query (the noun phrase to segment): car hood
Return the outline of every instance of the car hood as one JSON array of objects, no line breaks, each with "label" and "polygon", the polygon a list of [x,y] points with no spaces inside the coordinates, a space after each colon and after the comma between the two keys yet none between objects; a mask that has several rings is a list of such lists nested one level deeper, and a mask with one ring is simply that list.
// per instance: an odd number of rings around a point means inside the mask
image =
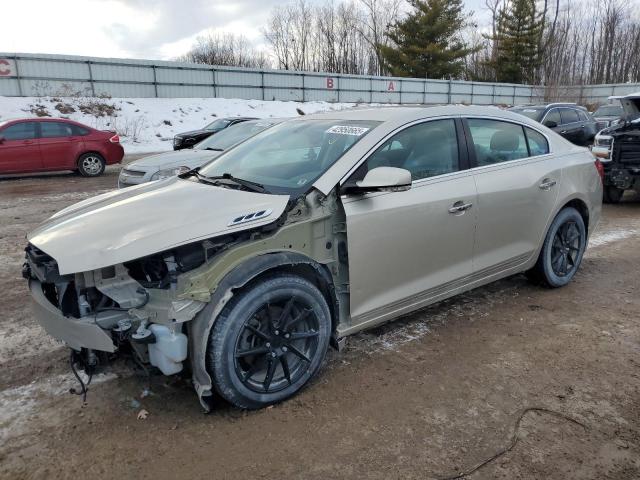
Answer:
[{"label": "car hood", "polygon": [[183,138],[186,137],[199,135],[207,133],[214,133],[218,130],[212,130],[198,129],[200,130],[196,130],[184,132],[179,133],[174,136],[179,137]]},{"label": "car hood", "polygon": [[[61,274],[89,271],[136,259],[182,245],[229,233],[248,229],[273,222],[285,211],[289,195],[272,195],[222,188],[173,177],[166,180],[148,183],[122,190],[117,190],[80,202],[56,213],[27,236],[29,242],[55,259]],[[267,211],[259,219],[230,226],[230,222],[239,217],[260,211]]]},{"label": "car hood", "polygon": [[639,92],[621,97],[620,100],[625,112],[625,120],[630,121],[640,118],[640,92]]},{"label": "car hood", "polygon": [[132,170],[145,170],[155,169],[159,170],[164,169],[181,166],[187,166],[193,168],[200,166],[210,160],[219,156],[223,152],[209,150],[191,149],[185,149],[176,151],[169,152],[148,156],[127,164],[124,168]]}]

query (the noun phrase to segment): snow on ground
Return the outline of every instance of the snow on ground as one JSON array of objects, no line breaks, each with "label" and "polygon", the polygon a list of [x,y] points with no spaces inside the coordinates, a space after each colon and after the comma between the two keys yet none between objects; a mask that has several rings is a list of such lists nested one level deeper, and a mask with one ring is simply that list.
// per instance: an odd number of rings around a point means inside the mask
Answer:
[{"label": "snow on ground", "polygon": [[126,153],[141,153],[171,150],[173,136],[178,133],[201,128],[219,118],[226,117],[245,116],[261,118],[294,117],[301,115],[299,111],[309,114],[324,111],[339,110],[356,106],[352,103],[266,101],[213,98],[129,98],[57,97],[0,97],[0,122],[7,119],[43,116],[68,118],[98,129],[108,129],[118,131]]}]

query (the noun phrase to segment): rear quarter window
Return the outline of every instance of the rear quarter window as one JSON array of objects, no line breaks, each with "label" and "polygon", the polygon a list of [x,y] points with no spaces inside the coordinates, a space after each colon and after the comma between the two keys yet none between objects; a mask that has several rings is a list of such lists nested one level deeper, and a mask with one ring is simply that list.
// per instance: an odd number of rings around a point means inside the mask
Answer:
[{"label": "rear quarter window", "polygon": [[538,132],[525,126],[525,130],[528,142],[530,152],[530,156],[534,156],[548,154],[550,151],[548,142],[545,136]]}]

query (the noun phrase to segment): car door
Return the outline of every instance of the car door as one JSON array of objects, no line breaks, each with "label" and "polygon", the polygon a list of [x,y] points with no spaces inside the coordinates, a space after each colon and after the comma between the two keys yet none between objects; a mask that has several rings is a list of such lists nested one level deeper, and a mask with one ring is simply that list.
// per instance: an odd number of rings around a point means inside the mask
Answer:
[{"label": "car door", "polygon": [[478,194],[476,239],[474,249],[474,277],[480,279],[499,274],[523,264],[536,253],[556,201],[562,172],[560,165],[549,151],[549,142],[541,132],[514,122],[485,118],[469,118],[464,122],[470,144],[470,160]]},{"label": "car door", "polygon": [[40,147],[44,169],[50,170],[69,169],[75,169],[77,159],[82,149],[83,139],[80,135],[75,134],[72,124],[55,121],[40,121],[41,132]]},{"label": "car door", "polygon": [[2,139],[0,142],[0,173],[17,173],[39,171],[42,169],[42,161],[38,141],[38,126],[37,122],[27,121],[13,122],[0,130],[0,135]]},{"label": "car door", "polygon": [[577,110],[582,131],[582,145],[586,146],[592,144],[595,136],[597,132],[597,123],[593,117],[587,111]]},{"label": "car door", "polygon": [[353,324],[374,324],[432,301],[461,285],[472,272],[472,258],[475,218],[476,189],[473,177],[467,169],[468,159],[460,120],[442,119],[418,123],[407,127],[389,138],[376,149],[349,178],[343,187],[363,178],[368,171],[376,167],[387,166],[408,169],[413,176],[410,190],[341,195],[346,215],[350,285],[350,311]]},{"label": "car door", "polygon": [[582,123],[579,118],[576,110],[568,107],[559,108],[562,121],[561,128],[559,133],[569,141],[577,145],[583,145],[584,143]]}]

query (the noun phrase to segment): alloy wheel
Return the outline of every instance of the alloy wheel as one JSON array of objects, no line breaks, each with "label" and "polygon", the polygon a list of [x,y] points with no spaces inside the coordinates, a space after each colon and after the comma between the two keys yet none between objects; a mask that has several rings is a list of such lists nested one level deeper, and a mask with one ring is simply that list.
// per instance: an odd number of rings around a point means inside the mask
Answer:
[{"label": "alloy wheel", "polygon": [[236,375],[247,388],[259,393],[273,393],[281,390],[298,381],[309,369],[318,348],[319,324],[318,318],[311,307],[301,298],[291,297],[263,305],[245,322],[236,342],[234,354]]},{"label": "alloy wheel", "polygon": [[580,230],[575,221],[568,221],[559,227],[554,237],[551,250],[551,266],[554,273],[560,277],[570,275],[576,267],[580,251],[582,236]]},{"label": "alloy wheel", "polygon": [[82,161],[82,166],[85,172],[90,175],[96,175],[100,173],[102,168],[102,164],[101,159],[93,155],[85,157]]}]

